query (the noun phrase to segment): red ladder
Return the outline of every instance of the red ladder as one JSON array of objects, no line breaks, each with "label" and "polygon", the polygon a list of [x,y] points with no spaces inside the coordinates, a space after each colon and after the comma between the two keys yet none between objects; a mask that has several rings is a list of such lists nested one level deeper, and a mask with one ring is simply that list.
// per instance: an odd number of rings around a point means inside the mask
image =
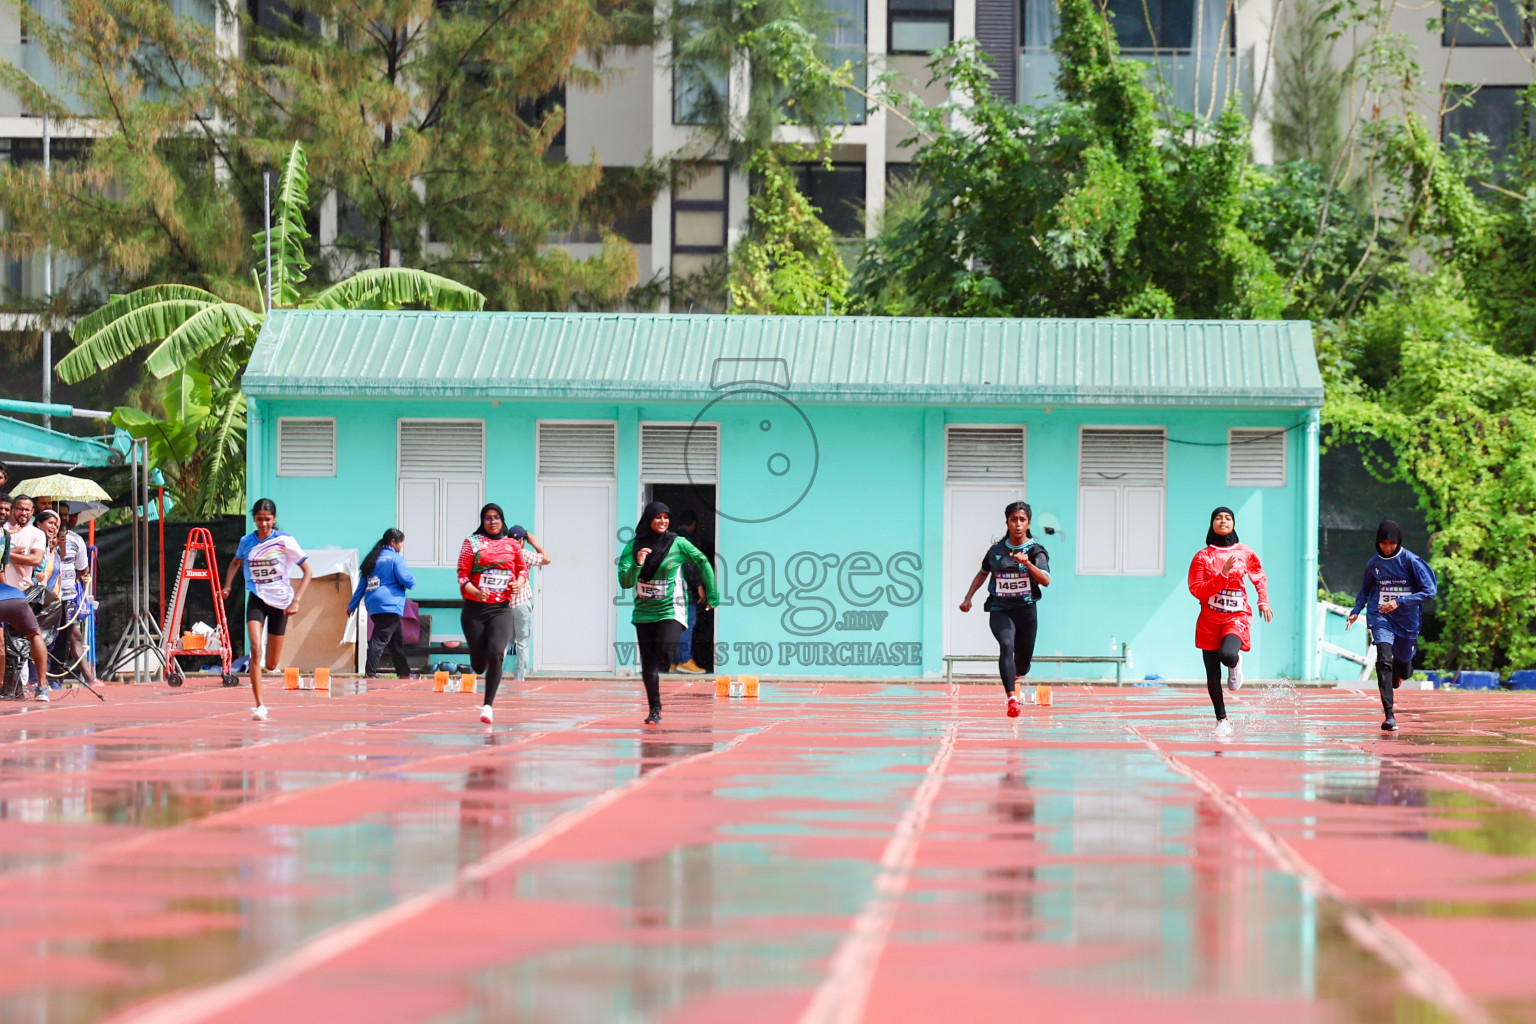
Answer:
[{"label": "red ladder", "polygon": [[[179,655],[211,656],[214,652],[205,648],[182,648],[182,626],[188,582],[198,580],[208,581],[215,611],[217,652],[221,661],[223,686],[239,686],[239,678],[233,673],[230,636],[220,584],[214,544],[211,533],[207,528],[197,527],[190,530],[178,571],[171,601],[162,628],[167,681],[173,687],[182,685],[185,676],[173,658]],[[202,567],[197,566],[197,555],[204,557]]]}]

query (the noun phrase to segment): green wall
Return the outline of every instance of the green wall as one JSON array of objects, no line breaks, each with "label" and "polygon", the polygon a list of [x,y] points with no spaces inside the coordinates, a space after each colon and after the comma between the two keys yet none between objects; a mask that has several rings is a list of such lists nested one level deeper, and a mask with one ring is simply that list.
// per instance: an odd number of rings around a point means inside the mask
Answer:
[{"label": "green wall", "polygon": [[[1155,408],[1028,408],[811,405],[797,412],[778,398],[740,393],[702,414],[696,405],[466,400],[266,399],[252,401],[249,496],[275,499],[283,526],[304,544],[364,548],[395,522],[395,422],[398,417],[485,418],[487,429],[487,500],[502,503],[510,519],[535,527],[535,427],[539,419],[613,419],[619,423],[618,521],[625,540],[639,510],[638,424],[643,421],[689,422],[696,417],[721,424],[720,510],[738,519],[773,518],[759,524],[720,519],[717,539],[728,595],[716,622],[719,642],[768,644],[767,674],[909,676],[942,669],[943,441],[945,424],[1023,423],[1027,428],[1027,496],[1038,517],[1049,512],[1061,522],[1057,535],[1036,534],[1052,553],[1053,581],[1040,607],[1039,654],[1108,654],[1112,637],[1131,643],[1134,661],[1128,680],[1155,673],[1168,678],[1196,678],[1202,670],[1192,642],[1197,605],[1184,586],[1189,559],[1203,545],[1210,509],[1221,504],[1236,509],[1240,537],[1258,552],[1269,575],[1274,624],[1254,623],[1259,647],[1247,666],[1249,677],[1305,676],[1315,567],[1316,454],[1304,428],[1289,432],[1286,488],[1227,488],[1225,434],[1229,427],[1300,427],[1305,410],[1190,410]],[[1078,428],[1084,426],[1166,426],[1169,437],[1164,577],[1077,576],[1075,570]],[[336,416],[338,452],[335,478],[275,478],[276,416]],[[785,664],[781,643],[883,643],[881,650],[843,648],[866,665],[805,667],[802,658],[822,649],[793,647]],[[878,631],[814,630],[850,610],[887,611]],[[421,597],[456,597],[452,569],[418,570]],[[1114,677],[1111,666],[1076,666],[1071,674]],[[780,451],[790,454],[788,469],[776,476],[767,459]],[[808,478],[809,462],[817,461],[814,481],[802,502],[788,509]],[[921,665],[867,663],[908,658],[919,644]],[[743,669],[732,646],[725,668]],[[1056,674],[1051,666],[1039,666],[1038,679]],[[813,432],[816,460],[806,442]]]}]

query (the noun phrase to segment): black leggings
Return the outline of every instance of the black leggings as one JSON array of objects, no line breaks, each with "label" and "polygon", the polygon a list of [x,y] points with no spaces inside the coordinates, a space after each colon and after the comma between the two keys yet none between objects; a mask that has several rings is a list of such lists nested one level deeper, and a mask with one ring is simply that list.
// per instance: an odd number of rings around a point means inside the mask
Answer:
[{"label": "black leggings", "polygon": [[485,677],[485,705],[493,704],[502,676],[504,659],[513,635],[513,617],[510,605],[465,601],[461,613],[461,623],[470,655],[472,671]]},{"label": "black leggings", "polygon": [[410,670],[401,632],[401,615],[393,613],[378,613],[370,616],[374,631],[368,643],[365,665],[365,676],[371,678],[377,677],[383,653],[388,650],[398,678],[409,678]]},{"label": "black leggings", "polygon": [[1037,612],[1034,603],[1019,607],[990,611],[989,626],[999,645],[999,668],[1001,680],[1007,694],[1014,695],[1016,678],[1026,676],[1030,670],[1037,634]]},{"label": "black leggings", "polygon": [[638,651],[647,698],[651,710],[660,710],[659,676],[663,668],[674,664],[683,626],[681,622],[670,619],[651,623],[635,623]]},{"label": "black leggings", "polygon": [[1392,643],[1378,643],[1376,669],[1378,677],[1378,686],[1384,711],[1390,716],[1393,712],[1393,692],[1397,684],[1412,675],[1413,671],[1412,663],[1395,659]]},{"label": "black leggings", "polygon": [[1208,691],[1213,705],[1216,719],[1220,721],[1227,718],[1220,675],[1222,667],[1230,668],[1236,665],[1241,653],[1241,640],[1236,634],[1229,634],[1222,638],[1220,650],[1201,650],[1206,671]]}]

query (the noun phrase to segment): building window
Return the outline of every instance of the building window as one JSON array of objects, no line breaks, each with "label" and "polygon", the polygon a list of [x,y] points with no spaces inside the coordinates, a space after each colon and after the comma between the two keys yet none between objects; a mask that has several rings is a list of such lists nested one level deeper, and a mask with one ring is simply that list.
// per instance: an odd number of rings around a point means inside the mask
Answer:
[{"label": "building window", "polygon": [[585,422],[547,421],[537,425],[537,459],[536,474],[539,479],[587,479],[610,480],[616,476],[616,424],[609,422]]},{"label": "building window", "polygon": [[800,164],[793,167],[796,187],[818,211],[819,219],[839,238],[863,237],[863,212],[865,200],[865,168],[863,164]]},{"label": "building window", "polygon": [[279,417],[277,423],[277,477],[336,477],[336,420],[332,418],[311,418]]},{"label": "building window", "polygon": [[1471,0],[1471,2],[1443,6],[1442,46],[1489,46],[1530,45],[1532,41],[1532,20],[1525,14],[1517,0]]},{"label": "building window", "polygon": [[1112,24],[1121,49],[1136,51],[1191,50],[1194,45],[1197,0],[1106,0],[1104,7],[1106,13],[1113,15]]},{"label": "building window", "polygon": [[[828,12],[832,20],[829,33],[823,35],[823,41],[827,47],[829,64],[834,67],[847,63],[851,66],[854,85],[861,90],[867,87],[866,67],[868,44],[868,16],[866,0],[826,0]],[[845,110],[843,117],[834,119],[835,123],[852,124],[864,124],[866,120],[866,109],[864,97],[851,89],[844,92]]]},{"label": "building window", "polygon": [[672,199],[672,278],[679,279],[695,275],[726,252],[728,209],[728,181],[725,164],[708,164],[674,180]]},{"label": "building window", "polygon": [[709,485],[718,483],[719,443],[719,424],[698,423],[688,424],[641,423],[640,428],[640,459],[639,476],[642,483],[667,483]]},{"label": "building window", "polygon": [[1286,443],[1289,431],[1282,427],[1249,429],[1230,429],[1228,435],[1228,460],[1227,483],[1229,487],[1285,487],[1287,479]]},{"label": "building window", "polygon": [[953,26],[953,0],[889,0],[889,28],[888,49],[891,54],[925,54],[948,45],[952,38]]},{"label": "building window", "polygon": [[397,525],[405,534],[404,553],[413,567],[455,567],[462,540],[476,528],[484,493],[485,467],[485,429],[483,420],[403,420],[398,420]]},{"label": "building window", "polygon": [[[538,130],[548,117],[565,108],[566,103],[565,88],[562,84],[534,99],[518,103],[516,109],[517,117],[532,130]],[[545,154],[546,158],[554,160],[564,160],[566,140],[566,120],[562,118],[560,126],[551,139]]]},{"label": "building window", "polygon": [[[712,61],[692,61],[680,56],[672,68],[673,110],[673,125],[696,126],[723,122],[729,109],[729,77],[727,68],[718,66]],[[698,27],[697,16],[689,13],[687,0],[680,0],[676,17],[677,28],[673,40],[674,53],[682,55],[688,38]]]},{"label": "building window", "polygon": [[946,431],[945,483],[1017,485],[1022,488],[1025,480],[1026,450],[1024,427],[950,426]]},{"label": "building window", "polygon": [[1521,134],[1536,140],[1536,121],[1524,100],[1525,86],[1447,86],[1447,108],[1442,121],[1441,132],[1443,140],[1480,135],[1487,139],[1489,157],[1496,167],[1510,157]]},{"label": "building window", "polygon": [[1164,428],[1083,428],[1080,435],[1078,517],[1077,572],[1086,575],[1162,575],[1164,571],[1167,442]]}]

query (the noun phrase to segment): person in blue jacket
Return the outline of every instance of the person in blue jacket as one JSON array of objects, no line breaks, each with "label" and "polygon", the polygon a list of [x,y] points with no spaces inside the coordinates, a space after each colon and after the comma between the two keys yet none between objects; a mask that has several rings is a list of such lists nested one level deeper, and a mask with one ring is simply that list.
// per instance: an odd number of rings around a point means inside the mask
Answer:
[{"label": "person in blue jacket", "polygon": [[389,650],[398,678],[409,678],[410,670],[400,630],[406,600],[405,592],[417,585],[401,551],[405,535],[398,528],[387,529],[360,566],[359,584],[348,606],[349,615],[361,603],[366,605],[373,628],[366,655],[365,675],[370,678],[377,677],[383,652]]},{"label": "person in blue jacket", "polygon": [[1350,629],[1363,608],[1367,611],[1367,625],[1377,652],[1378,685],[1385,714],[1381,729],[1389,732],[1397,729],[1393,704],[1393,692],[1413,671],[1412,664],[1421,627],[1422,605],[1437,595],[1437,582],[1434,572],[1423,559],[1403,547],[1401,531],[1396,521],[1386,520],[1379,525],[1376,538],[1377,553],[1367,564],[1362,585],[1346,625]]}]

